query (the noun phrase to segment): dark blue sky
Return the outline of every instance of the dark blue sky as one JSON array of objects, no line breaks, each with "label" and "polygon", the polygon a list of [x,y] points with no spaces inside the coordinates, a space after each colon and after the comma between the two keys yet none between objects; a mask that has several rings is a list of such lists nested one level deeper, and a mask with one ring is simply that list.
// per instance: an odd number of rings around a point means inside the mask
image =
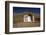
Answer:
[{"label": "dark blue sky", "polygon": [[13,13],[17,13],[28,12],[36,13],[40,14],[40,8],[34,8],[22,7],[13,7]]}]

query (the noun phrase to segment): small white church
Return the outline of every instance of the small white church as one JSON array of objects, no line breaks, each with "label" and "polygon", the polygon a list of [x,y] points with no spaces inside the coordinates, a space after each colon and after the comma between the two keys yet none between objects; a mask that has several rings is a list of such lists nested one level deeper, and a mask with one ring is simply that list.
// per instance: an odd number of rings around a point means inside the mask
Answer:
[{"label": "small white church", "polygon": [[[24,15],[24,22],[31,22],[35,22],[34,16]],[[33,18],[33,21],[32,20]]]}]

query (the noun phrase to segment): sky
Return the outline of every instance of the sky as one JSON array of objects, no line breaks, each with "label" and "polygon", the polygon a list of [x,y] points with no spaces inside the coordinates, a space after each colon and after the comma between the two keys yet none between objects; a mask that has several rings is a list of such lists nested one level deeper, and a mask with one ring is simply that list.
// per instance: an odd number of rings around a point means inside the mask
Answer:
[{"label": "sky", "polygon": [[13,13],[18,13],[29,12],[40,14],[40,8],[34,8],[22,7],[13,7]]}]

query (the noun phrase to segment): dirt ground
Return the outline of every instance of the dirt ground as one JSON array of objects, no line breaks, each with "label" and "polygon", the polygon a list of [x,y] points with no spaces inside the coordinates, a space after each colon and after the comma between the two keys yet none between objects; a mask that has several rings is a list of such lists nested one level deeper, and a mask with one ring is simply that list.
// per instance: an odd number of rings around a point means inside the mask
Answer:
[{"label": "dirt ground", "polygon": [[28,23],[23,22],[25,23],[15,23],[13,24],[13,28],[24,27],[39,27],[40,25],[40,23],[36,22],[35,23],[31,23],[27,22]]}]

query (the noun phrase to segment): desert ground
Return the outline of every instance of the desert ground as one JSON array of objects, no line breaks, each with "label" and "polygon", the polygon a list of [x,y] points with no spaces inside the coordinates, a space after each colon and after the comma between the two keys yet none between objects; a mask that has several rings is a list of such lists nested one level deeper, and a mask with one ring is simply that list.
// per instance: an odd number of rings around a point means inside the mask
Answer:
[{"label": "desert ground", "polygon": [[26,22],[28,23],[14,23],[13,26],[14,28],[19,27],[36,27],[40,26],[40,23],[36,22],[37,23],[32,23]]}]

